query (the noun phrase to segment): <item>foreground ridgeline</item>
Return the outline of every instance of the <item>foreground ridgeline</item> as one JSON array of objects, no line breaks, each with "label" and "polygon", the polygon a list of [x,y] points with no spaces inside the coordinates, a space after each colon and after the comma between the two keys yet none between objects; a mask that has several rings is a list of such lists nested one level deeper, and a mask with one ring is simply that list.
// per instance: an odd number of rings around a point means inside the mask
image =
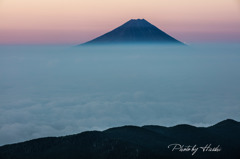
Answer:
[{"label": "foreground ridgeline", "polygon": [[228,119],[217,124],[206,128],[187,125],[178,125],[173,127],[151,126],[145,126],[141,127],[133,126],[126,126],[113,128],[103,131],[94,131],[84,132],[79,134],[62,137],[54,137],[42,138],[16,144],[7,145],[0,147],[0,159],[79,159],[156,159],[186,159],[190,158],[207,159],[240,159],[240,153],[239,149],[240,145],[240,123],[236,121]]},{"label": "foreground ridgeline", "polygon": [[119,27],[107,33],[88,42],[84,43],[84,45],[89,44],[135,44],[144,43],[149,44],[147,43],[154,44],[183,44],[183,43],[170,36],[153,25],[144,19],[132,19]]}]

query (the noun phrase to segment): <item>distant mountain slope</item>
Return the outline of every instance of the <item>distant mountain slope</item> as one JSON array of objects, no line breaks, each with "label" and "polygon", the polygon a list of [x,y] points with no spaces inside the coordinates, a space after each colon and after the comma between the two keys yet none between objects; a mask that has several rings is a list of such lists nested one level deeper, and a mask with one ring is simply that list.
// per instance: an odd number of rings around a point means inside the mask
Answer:
[{"label": "distant mountain slope", "polygon": [[[109,129],[101,132],[97,131],[84,132],[79,134],[62,137],[52,137],[37,139],[17,144],[7,145],[0,147],[0,159],[51,159],[55,158],[60,159],[175,159],[188,159],[192,158],[205,159],[240,159],[240,153],[239,149],[240,145],[240,123],[233,120],[225,120],[213,126],[205,128],[201,128],[188,125],[178,125],[173,127],[151,126],[145,126],[141,127],[133,126],[126,126]],[[220,152],[203,152],[203,150],[198,150],[192,157],[192,152],[185,152],[173,151],[167,147],[171,144],[176,144],[176,143],[187,146],[190,145],[198,147],[204,147],[210,144],[212,148],[215,147],[220,146],[221,150]]]},{"label": "distant mountain slope", "polygon": [[167,43],[182,44],[181,42],[175,39],[159,29],[144,19],[132,19],[121,26],[105,34],[90,41],[85,43],[86,44],[106,44],[125,43]]}]

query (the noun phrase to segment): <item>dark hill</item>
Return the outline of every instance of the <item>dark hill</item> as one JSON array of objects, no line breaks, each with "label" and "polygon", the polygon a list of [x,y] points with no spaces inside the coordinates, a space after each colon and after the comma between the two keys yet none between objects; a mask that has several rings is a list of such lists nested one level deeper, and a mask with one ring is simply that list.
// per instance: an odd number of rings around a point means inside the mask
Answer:
[{"label": "dark hill", "polygon": [[[201,128],[188,125],[178,125],[173,127],[151,126],[145,126],[141,127],[133,126],[126,126],[109,129],[101,132],[99,131],[94,131],[84,132],[79,134],[62,137],[54,137],[42,138],[16,144],[1,146],[0,149],[0,159],[51,159],[55,158],[60,159],[176,159],[188,159],[192,158],[205,159],[240,159],[240,153],[239,149],[240,145],[240,123],[233,120],[225,120],[213,126],[205,128]],[[173,151],[167,147],[171,144],[177,144],[175,143],[187,146],[191,145],[199,148],[195,155],[192,156],[192,152],[185,152]],[[199,147],[204,147],[209,144],[211,148],[216,147],[222,148],[220,152],[203,152]]]},{"label": "dark hill", "polygon": [[85,43],[86,44],[112,44],[125,43],[129,44],[134,43],[151,43],[164,44],[162,43],[184,44],[170,36],[153,25],[144,19],[132,19],[121,26],[105,34],[90,41]]}]

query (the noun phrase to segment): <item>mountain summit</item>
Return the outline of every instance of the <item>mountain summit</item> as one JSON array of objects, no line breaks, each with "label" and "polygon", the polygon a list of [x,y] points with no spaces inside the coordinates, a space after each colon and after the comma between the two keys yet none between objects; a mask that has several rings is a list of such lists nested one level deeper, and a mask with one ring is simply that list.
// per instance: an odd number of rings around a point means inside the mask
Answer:
[{"label": "mountain summit", "polygon": [[184,44],[170,36],[153,25],[144,19],[132,19],[115,29],[109,32],[90,41],[83,44],[107,44],[126,43],[165,43]]}]

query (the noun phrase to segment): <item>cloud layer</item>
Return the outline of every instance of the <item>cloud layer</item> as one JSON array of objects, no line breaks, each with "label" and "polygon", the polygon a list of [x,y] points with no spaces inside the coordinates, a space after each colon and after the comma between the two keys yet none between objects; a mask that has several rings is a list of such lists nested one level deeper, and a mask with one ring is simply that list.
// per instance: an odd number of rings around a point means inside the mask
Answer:
[{"label": "cloud layer", "polygon": [[170,126],[181,123],[186,123],[201,126],[207,126],[227,118],[232,118],[240,121],[240,75],[239,71],[240,65],[240,56],[237,52],[240,47],[236,45],[228,46],[195,46],[179,48],[163,47],[125,47],[120,46],[88,48],[46,47],[11,47],[1,46],[0,63],[0,145],[23,141],[35,138],[49,136],[57,136],[77,133],[88,130],[101,130],[111,127],[125,125],[140,125],[152,124]]}]

